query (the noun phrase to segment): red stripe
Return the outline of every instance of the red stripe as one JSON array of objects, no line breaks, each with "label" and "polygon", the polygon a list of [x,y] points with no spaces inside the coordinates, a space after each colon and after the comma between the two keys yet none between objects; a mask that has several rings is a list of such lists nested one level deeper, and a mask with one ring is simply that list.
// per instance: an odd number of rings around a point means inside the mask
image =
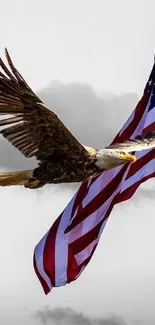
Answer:
[{"label": "red stripe", "polygon": [[[89,179],[88,179],[82,183],[77,194],[72,210],[72,216],[73,216],[77,208],[85,197],[87,196],[90,186],[95,182],[100,175],[104,173],[105,172],[99,172],[97,175]],[[90,184],[88,187],[88,183],[90,182]]]},{"label": "red stripe", "polygon": [[78,212],[76,218],[74,218],[71,224],[66,228],[65,233],[69,232],[70,231],[76,226],[80,223],[101,206],[102,206],[105,201],[109,198],[116,189],[122,178],[124,173],[128,167],[128,165],[124,165],[123,167],[117,175],[112,179],[110,183],[108,183],[106,187],[102,188],[104,189],[98,193],[97,196],[88,203],[86,207],[81,207],[80,212],[79,214]]},{"label": "red stripe", "polygon": [[43,256],[43,261],[44,269],[46,273],[51,280],[53,286],[55,286],[55,243],[57,232],[59,226],[61,215],[54,223],[49,232],[46,239]]},{"label": "red stripe", "polygon": [[132,186],[128,188],[117,196],[115,200],[115,204],[122,202],[131,198],[137,189],[141,184],[142,183],[151,178],[155,177],[155,172],[152,172],[154,173],[148,175],[144,177],[140,180],[132,185]]},{"label": "red stripe", "polygon": [[33,264],[35,272],[43,288],[45,294],[47,295],[50,291],[51,290],[48,286],[46,281],[42,278],[39,272],[37,267],[35,257],[35,253],[33,256]]},{"label": "red stripe", "polygon": [[85,260],[79,265],[79,273],[84,266],[85,266],[85,268],[91,259],[95,251],[98,244],[97,242],[94,246],[94,247],[89,257]]},{"label": "red stripe", "polygon": [[[77,239],[77,240],[70,244],[71,249],[75,252],[73,253],[76,254],[80,252],[84,249],[93,241],[98,238],[101,227],[103,223],[109,216],[113,208],[115,200],[115,195],[109,207],[106,212],[103,216],[102,220],[91,230],[84,235]],[[76,245],[76,249],[75,247]]]},{"label": "red stripe", "polygon": [[131,122],[121,135],[118,132],[118,134],[115,138],[112,143],[115,143],[122,142],[127,139],[131,138],[132,135],[134,131],[137,127],[143,115],[147,105],[150,95],[151,94],[145,93],[142,98],[139,102],[135,110],[135,112],[133,120]]},{"label": "red stripe", "polygon": [[87,233],[81,237],[70,244],[71,250],[73,251],[74,255],[80,252],[86,248],[87,246],[91,244],[92,240],[94,241],[98,236],[99,232],[103,222],[103,220],[101,220],[100,223]]},{"label": "red stripe", "polygon": [[68,247],[68,258],[67,273],[67,283],[73,282],[75,278],[76,278],[79,273],[79,268],[74,256],[74,255],[70,246],[69,244]]},{"label": "red stripe", "polygon": [[143,135],[144,135],[148,132],[151,131],[151,132],[155,130],[155,122],[152,123],[145,128],[143,129],[142,134]]},{"label": "red stripe", "polygon": [[138,159],[137,160],[137,161],[132,164],[131,165],[127,174],[126,179],[126,180],[133,176],[134,174],[150,161],[155,158],[155,149],[154,149],[150,151],[146,154]]},{"label": "red stripe", "polygon": [[71,216],[71,220],[73,216],[79,204],[80,204],[87,194],[89,189],[87,187],[88,181],[84,181],[81,185],[77,193],[72,209]]},{"label": "red stripe", "polygon": [[[98,245],[99,241],[94,245],[94,247],[89,257],[82,262],[79,266],[79,274],[82,268],[87,266],[87,265],[90,261]],[[113,208],[114,204],[112,202],[112,204],[108,210],[106,214],[106,216],[103,221],[108,217],[110,213]]]},{"label": "red stripe", "polygon": [[102,175],[100,174],[102,174],[106,171],[101,171],[103,172],[100,172],[95,176],[91,178],[89,187],[88,186],[88,190],[90,186]]}]

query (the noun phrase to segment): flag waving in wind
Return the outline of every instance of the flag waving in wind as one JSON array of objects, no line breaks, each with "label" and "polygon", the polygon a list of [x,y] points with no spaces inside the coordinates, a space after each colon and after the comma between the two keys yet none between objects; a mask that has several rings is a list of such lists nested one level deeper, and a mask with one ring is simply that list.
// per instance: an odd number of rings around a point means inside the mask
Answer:
[{"label": "flag waving in wind", "polygon": [[[89,262],[98,244],[99,240],[111,211],[115,204],[131,198],[134,193],[141,183],[150,178],[155,176],[155,149],[149,149],[136,153],[137,160],[133,164],[121,166],[105,172],[103,172],[94,178],[83,182],[77,192],[64,210],[35,248],[34,255],[34,268],[40,282],[44,290],[45,294],[49,293],[53,287],[63,286],[77,279]],[[141,135],[145,134],[149,131],[155,130],[155,65],[154,65],[147,83],[142,97],[136,108],[113,141],[114,143],[122,142],[127,139],[134,139],[136,135]]]}]

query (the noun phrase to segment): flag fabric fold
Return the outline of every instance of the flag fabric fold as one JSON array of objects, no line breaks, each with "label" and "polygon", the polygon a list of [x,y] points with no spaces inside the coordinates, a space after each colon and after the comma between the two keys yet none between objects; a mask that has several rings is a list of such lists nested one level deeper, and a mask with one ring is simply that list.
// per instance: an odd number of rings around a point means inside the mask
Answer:
[{"label": "flag fabric fold", "polygon": [[[53,287],[58,287],[63,286],[77,279],[83,271],[91,259],[96,248],[109,216],[115,204],[119,203],[128,199],[133,195],[140,184],[150,178],[155,176],[155,149],[146,150],[136,153],[137,159],[133,164],[121,166],[99,174],[93,179],[84,181],[77,192],[64,210],[54,223],[49,230],[36,246],[34,252],[34,257],[33,261],[36,274],[46,295],[49,293]],[[149,131],[155,130],[155,64],[154,64],[142,97],[135,109],[113,141],[113,143],[122,142],[127,139],[133,139],[137,135],[142,135]]]}]

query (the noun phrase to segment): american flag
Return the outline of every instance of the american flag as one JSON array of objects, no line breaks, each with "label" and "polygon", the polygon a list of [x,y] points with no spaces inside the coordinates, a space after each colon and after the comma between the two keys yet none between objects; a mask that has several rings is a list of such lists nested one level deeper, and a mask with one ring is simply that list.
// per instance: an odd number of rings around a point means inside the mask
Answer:
[{"label": "american flag", "polygon": [[[37,276],[43,288],[45,295],[49,293],[53,287],[58,287],[63,286],[77,279],[83,271],[91,259],[96,248],[109,216],[115,204],[127,200],[133,195],[140,184],[150,178],[155,176],[155,150],[151,149],[136,153],[137,159],[135,163],[121,166],[99,174],[93,179],[84,181],[77,192],[67,206],[35,248],[34,255],[34,268]],[[141,134],[142,135],[149,131],[155,130],[155,63],[141,99],[137,106],[113,141],[113,143],[124,141],[126,139],[132,139]]]}]

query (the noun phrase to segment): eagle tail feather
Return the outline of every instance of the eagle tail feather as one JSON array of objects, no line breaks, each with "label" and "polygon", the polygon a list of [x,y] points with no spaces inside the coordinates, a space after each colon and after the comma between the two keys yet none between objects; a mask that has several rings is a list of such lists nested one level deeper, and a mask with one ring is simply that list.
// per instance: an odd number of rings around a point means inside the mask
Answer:
[{"label": "eagle tail feather", "polygon": [[25,184],[29,181],[33,174],[33,170],[25,170],[23,171],[1,172],[0,175],[0,186],[4,186],[19,185],[27,185]]}]

